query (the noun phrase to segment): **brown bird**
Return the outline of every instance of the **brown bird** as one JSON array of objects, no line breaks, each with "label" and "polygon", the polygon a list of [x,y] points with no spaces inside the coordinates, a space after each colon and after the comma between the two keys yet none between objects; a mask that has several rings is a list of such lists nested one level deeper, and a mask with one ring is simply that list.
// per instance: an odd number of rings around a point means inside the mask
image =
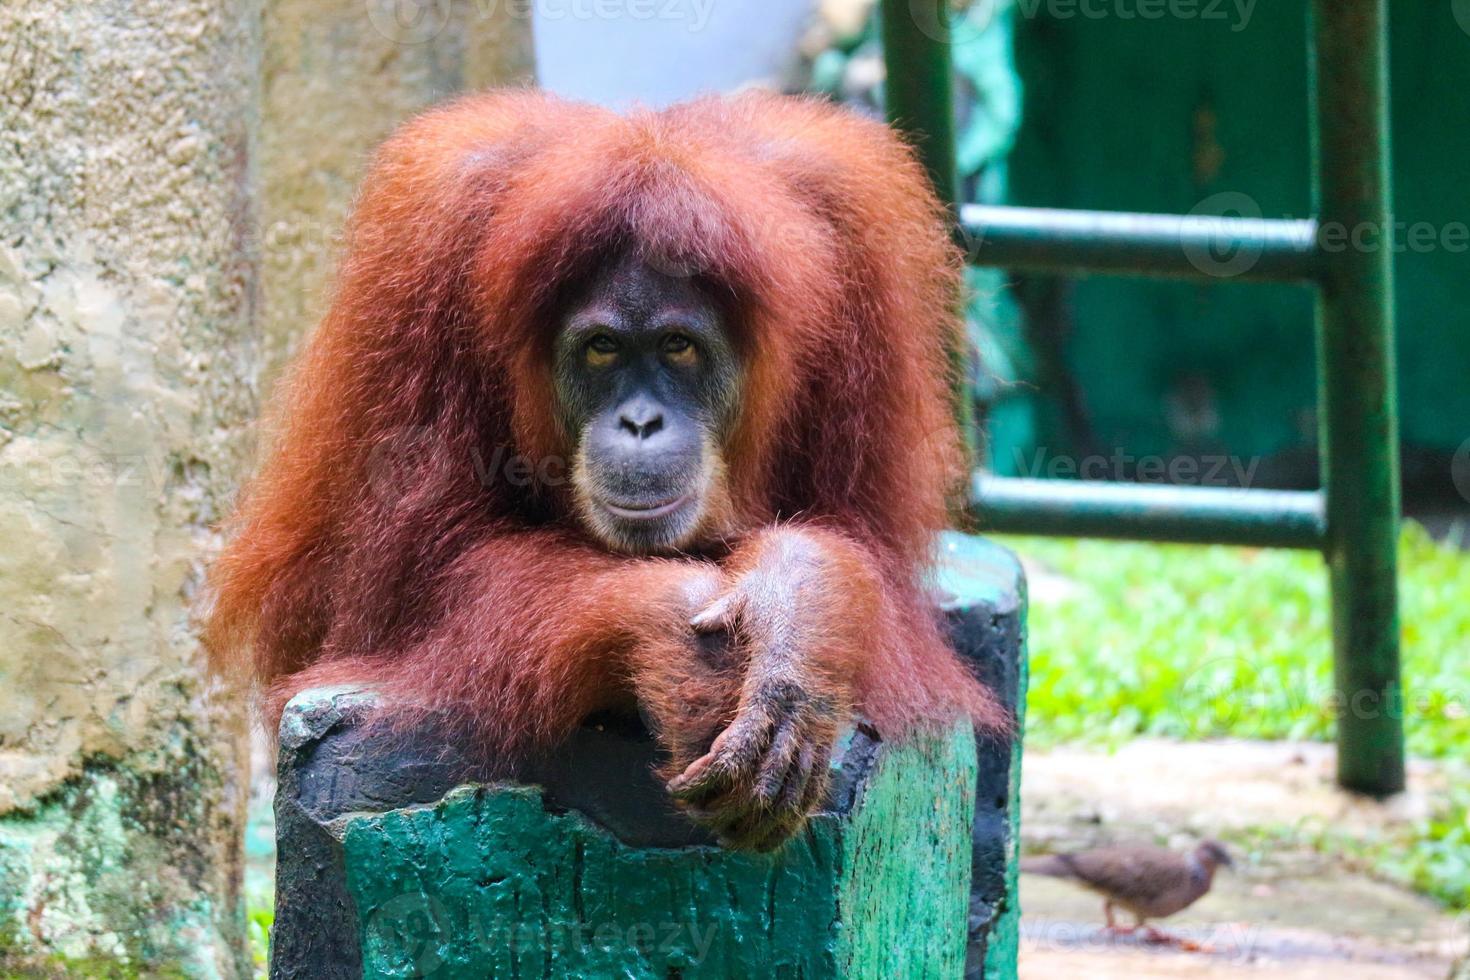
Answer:
[{"label": "brown bird", "polygon": [[[1102,896],[1107,927],[1110,932],[1130,933],[1141,928],[1151,942],[1174,942],[1187,948],[1200,948],[1196,944],[1182,941],[1147,925],[1147,920],[1168,917],[1188,907],[1209,891],[1219,866],[1234,867],[1226,848],[1215,840],[1204,840],[1191,852],[1184,854],[1153,846],[1113,846],[1025,859],[1021,863],[1021,871],[1072,881]],[[1136,918],[1136,925],[1125,929],[1114,922],[1115,906],[1125,909]]]}]

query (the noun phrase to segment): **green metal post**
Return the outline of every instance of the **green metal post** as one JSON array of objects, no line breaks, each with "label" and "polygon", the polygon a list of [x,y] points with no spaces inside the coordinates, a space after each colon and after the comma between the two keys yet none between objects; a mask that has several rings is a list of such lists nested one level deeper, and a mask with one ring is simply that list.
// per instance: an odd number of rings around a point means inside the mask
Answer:
[{"label": "green metal post", "polygon": [[[1398,433],[1395,380],[1386,0],[1312,0],[1314,140],[1318,222],[1242,220],[1208,224],[1189,217],[1118,215],[1008,208],[955,207],[964,233],[981,239],[972,261],[1056,270],[1202,277],[1188,253],[1224,234],[1260,257],[1246,279],[1316,282],[1319,288],[1317,327],[1322,494],[1239,495],[1089,486],[1061,487],[977,475],[972,495],[993,526],[1010,530],[1321,547],[1330,570],[1341,786],[1373,795],[1388,795],[1404,788],[1404,719],[1397,602],[1397,544],[1399,521]],[[890,121],[914,143],[943,201],[957,205],[948,0],[884,0],[880,24],[888,67],[887,104]],[[970,398],[961,391],[958,411],[969,432]]]},{"label": "green metal post", "polygon": [[954,208],[958,198],[949,21],[949,0],[885,0],[881,4],[881,38],[888,69],[883,93],[888,120],[914,144],[941,200]]},{"label": "green metal post", "polygon": [[[915,147],[941,201],[959,217],[948,0],[883,0],[880,4],[881,37],[887,69],[884,91],[886,114],[891,124]],[[955,414],[969,458],[973,461],[976,446],[973,402],[968,383],[968,354],[962,345],[950,352]]]},{"label": "green metal post", "polygon": [[1346,788],[1378,796],[1399,792],[1405,786],[1403,716],[1396,582],[1399,493],[1391,232],[1386,0],[1313,0],[1313,75],[1317,196],[1324,251],[1317,320],[1320,438],[1327,521],[1326,557],[1331,579],[1336,694],[1338,698],[1338,782]]}]

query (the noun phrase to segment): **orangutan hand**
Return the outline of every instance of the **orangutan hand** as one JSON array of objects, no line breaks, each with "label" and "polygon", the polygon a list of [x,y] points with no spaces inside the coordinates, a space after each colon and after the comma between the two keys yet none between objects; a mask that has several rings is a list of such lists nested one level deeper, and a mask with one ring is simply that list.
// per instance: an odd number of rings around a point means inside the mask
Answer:
[{"label": "orangutan hand", "polygon": [[854,569],[853,547],[834,535],[784,527],[764,532],[745,554],[729,590],[692,619],[691,624],[699,632],[727,631],[746,654],[746,672],[733,722],[714,739],[709,751],[668,784],[675,801],[731,847],[772,850],[801,828],[807,816],[824,800],[835,740],[852,716],[853,648],[864,640],[864,590],[875,587],[867,567]]}]

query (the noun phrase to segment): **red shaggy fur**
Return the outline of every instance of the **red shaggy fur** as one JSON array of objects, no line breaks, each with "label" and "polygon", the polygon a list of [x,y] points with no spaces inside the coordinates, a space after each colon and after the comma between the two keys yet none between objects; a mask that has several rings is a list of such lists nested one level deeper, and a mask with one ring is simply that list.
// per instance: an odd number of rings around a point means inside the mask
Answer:
[{"label": "red shaggy fur", "polygon": [[[413,120],[382,147],[360,194],[333,305],[294,370],[264,468],[244,497],[228,549],[216,565],[209,643],[220,664],[244,668],[264,690],[271,723],[292,693],[325,682],[372,682],[401,697],[404,713],[444,711],[462,719],[492,757],[514,758],[563,738],[584,715],[643,678],[663,715],[697,727],[728,722],[740,682],[678,652],[689,636],[688,614],[721,590],[722,558],[775,522],[807,527],[831,541],[875,627],[851,658],[856,706],[891,738],[968,712],[983,726],[1000,726],[1002,713],[946,646],[920,579],[959,475],[944,350],[955,331],[960,266],[943,217],[912,154],[884,127],[819,102],[756,94],[624,116],[530,92],[501,92],[463,99]],[[574,450],[553,409],[549,351],[557,299],[604,256],[625,247],[693,271],[720,293],[745,362],[743,411],[726,451],[731,549],[677,560],[613,554],[577,526],[566,487],[527,486],[476,469],[513,455],[569,460]]]}]

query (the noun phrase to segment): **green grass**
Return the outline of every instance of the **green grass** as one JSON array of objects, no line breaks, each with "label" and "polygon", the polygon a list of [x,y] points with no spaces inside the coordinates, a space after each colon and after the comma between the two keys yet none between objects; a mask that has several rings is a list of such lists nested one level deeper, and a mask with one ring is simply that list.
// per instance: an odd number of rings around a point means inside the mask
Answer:
[{"label": "green grass", "polygon": [[[1028,748],[1068,741],[1108,745],[1139,734],[1176,738],[1331,739],[1335,717],[1326,577],[1318,555],[1251,549],[1009,537],[1007,545],[1062,580],[1060,587],[1034,575],[1030,620],[1031,678],[1027,727]],[[1460,765],[1470,742],[1470,555],[1436,543],[1416,524],[1405,527],[1400,549],[1406,728],[1410,753]],[[1434,817],[1392,841],[1366,842],[1375,867],[1455,905],[1470,905],[1470,786],[1450,794]]]},{"label": "green grass", "polygon": [[264,976],[269,965],[270,933],[274,920],[274,910],[272,896],[247,902],[247,930],[252,960],[257,976]]},{"label": "green grass", "polygon": [[256,978],[265,978],[268,972],[270,931],[274,920],[275,823],[272,801],[267,795],[253,797],[249,805],[245,843],[246,862],[244,888],[247,911],[247,933]]}]

